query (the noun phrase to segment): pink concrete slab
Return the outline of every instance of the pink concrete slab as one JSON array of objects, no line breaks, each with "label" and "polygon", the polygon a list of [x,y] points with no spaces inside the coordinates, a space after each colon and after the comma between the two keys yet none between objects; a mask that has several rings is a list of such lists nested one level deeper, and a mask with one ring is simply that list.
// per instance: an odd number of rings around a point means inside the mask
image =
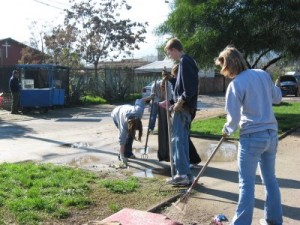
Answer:
[{"label": "pink concrete slab", "polygon": [[182,225],[182,224],[171,220],[167,217],[163,215],[149,212],[132,209],[126,208],[125,208],[101,221],[101,223],[115,222],[119,222],[122,225]]}]

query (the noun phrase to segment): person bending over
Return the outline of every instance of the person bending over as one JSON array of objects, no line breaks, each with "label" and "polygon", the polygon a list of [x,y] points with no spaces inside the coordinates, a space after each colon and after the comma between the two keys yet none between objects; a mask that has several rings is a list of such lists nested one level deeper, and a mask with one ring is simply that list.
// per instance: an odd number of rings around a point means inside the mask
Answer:
[{"label": "person bending over", "polygon": [[[126,166],[128,162],[128,158],[136,158],[132,151],[133,140],[141,141],[142,134],[143,132],[143,128],[141,119],[143,115],[145,107],[145,103],[152,99],[153,95],[142,99],[138,99],[135,101],[135,105],[131,105],[127,104],[118,106],[111,111],[111,116],[115,124],[119,131],[118,137],[120,146],[119,151],[119,158]],[[138,130],[138,137],[136,137],[136,133]]]}]

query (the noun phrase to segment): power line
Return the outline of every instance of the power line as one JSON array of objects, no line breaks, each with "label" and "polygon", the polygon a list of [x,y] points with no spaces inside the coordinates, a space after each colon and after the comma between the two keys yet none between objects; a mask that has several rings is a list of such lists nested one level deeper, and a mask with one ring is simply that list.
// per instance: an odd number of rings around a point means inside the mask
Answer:
[{"label": "power line", "polygon": [[56,4],[57,4],[65,6],[69,6],[69,4],[60,2],[59,1],[51,0],[47,0]]},{"label": "power line", "polygon": [[47,3],[37,0],[32,0],[34,1],[47,6],[61,10],[65,10],[64,9],[53,5],[51,5]]}]

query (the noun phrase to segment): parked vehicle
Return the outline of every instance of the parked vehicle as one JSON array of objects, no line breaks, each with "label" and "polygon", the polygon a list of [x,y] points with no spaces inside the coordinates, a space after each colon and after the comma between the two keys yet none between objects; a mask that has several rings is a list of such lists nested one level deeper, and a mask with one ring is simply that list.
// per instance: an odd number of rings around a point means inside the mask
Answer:
[{"label": "parked vehicle", "polygon": [[280,76],[276,81],[276,86],[280,87],[280,88],[282,92],[282,96],[291,95],[299,96],[300,92],[300,81],[297,80],[296,76],[290,75],[282,75],[284,76]]},{"label": "parked vehicle", "polygon": [[154,82],[155,81],[151,81],[151,82],[142,88],[142,98],[150,96],[151,92],[151,88]]}]

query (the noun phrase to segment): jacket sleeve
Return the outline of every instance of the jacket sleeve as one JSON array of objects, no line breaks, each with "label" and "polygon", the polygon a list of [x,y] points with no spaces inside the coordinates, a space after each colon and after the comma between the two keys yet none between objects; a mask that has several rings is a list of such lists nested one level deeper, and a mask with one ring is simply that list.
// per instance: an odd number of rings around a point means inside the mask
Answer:
[{"label": "jacket sleeve", "polygon": [[192,59],[185,57],[182,58],[182,63],[180,69],[181,69],[183,88],[183,94],[182,92],[181,98],[186,102],[190,102],[192,98],[194,98],[198,95],[197,91],[198,79],[198,68],[197,68],[195,63]]},{"label": "jacket sleeve", "polygon": [[137,99],[135,102],[134,109],[130,112],[127,114],[127,118],[134,117],[142,118],[144,111],[145,107],[145,103],[143,99]]},{"label": "jacket sleeve", "polygon": [[226,123],[224,124],[223,131],[228,135],[230,135],[236,131],[238,127],[241,116],[241,112],[240,111],[242,103],[242,98],[239,94],[237,87],[233,86],[234,82],[231,82],[229,85],[226,93],[226,97],[225,110],[227,114],[226,117]]},{"label": "jacket sleeve", "polygon": [[279,87],[275,86],[272,81],[272,103],[275,104],[279,104],[282,100],[282,93]]}]

